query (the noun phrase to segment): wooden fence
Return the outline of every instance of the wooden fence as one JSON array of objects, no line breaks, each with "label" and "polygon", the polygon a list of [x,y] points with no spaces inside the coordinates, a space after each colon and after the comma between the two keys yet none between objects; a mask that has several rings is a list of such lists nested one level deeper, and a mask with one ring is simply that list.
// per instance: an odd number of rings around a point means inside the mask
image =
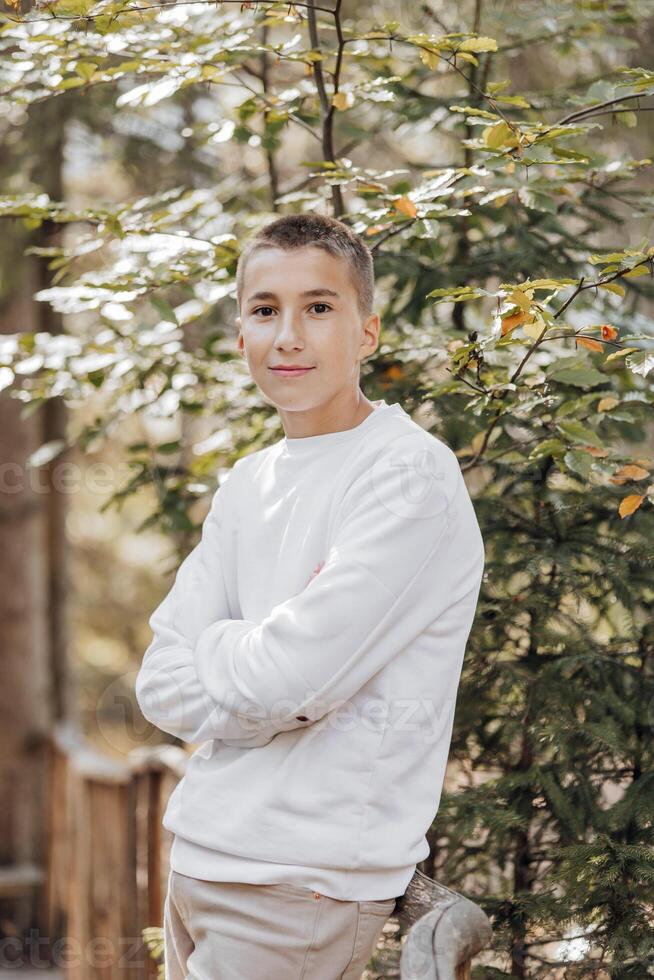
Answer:
[{"label": "wooden fence", "polygon": [[[72,727],[58,726],[48,741],[49,764],[47,859],[44,875],[33,875],[31,884],[44,890],[48,944],[39,954],[58,966],[65,980],[143,980],[157,977],[156,965],[149,955],[142,936],[142,929],[161,925],[168,874],[169,835],[160,822],[170,793],[183,774],[189,756],[180,747],[166,746],[135,748],[124,761],[117,761],[90,749]],[[492,930],[486,914],[473,902],[416,871],[403,897],[399,899],[393,915],[399,922],[402,939],[401,980],[469,980],[472,958],[489,944]]]}]

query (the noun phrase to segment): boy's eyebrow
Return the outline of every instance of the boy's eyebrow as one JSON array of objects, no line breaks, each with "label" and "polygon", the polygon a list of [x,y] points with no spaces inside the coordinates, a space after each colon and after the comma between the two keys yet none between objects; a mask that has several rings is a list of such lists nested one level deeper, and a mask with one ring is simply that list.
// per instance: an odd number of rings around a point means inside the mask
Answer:
[{"label": "boy's eyebrow", "polygon": [[[340,294],[332,290],[325,287],[317,287],[303,292],[299,295],[303,297],[320,296],[325,295],[340,298]],[[247,301],[249,303],[256,299],[278,299],[277,295],[271,291],[258,291],[252,294],[251,294]]]}]

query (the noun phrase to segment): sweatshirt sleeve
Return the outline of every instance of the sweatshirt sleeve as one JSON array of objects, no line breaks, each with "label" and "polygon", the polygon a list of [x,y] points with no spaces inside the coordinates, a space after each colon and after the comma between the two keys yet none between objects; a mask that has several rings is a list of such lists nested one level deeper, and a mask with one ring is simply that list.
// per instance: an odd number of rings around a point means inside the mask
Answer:
[{"label": "sweatshirt sleeve", "polygon": [[221,620],[205,627],[195,646],[196,671],[205,689],[218,704],[235,691],[242,700],[257,703],[263,715],[292,727],[314,722],[345,702],[430,624],[452,600],[455,588],[469,589],[478,555],[461,559],[451,550],[451,506],[461,492],[467,493],[456,455],[441,441],[429,449],[427,441],[408,436],[380,453],[372,466],[355,480],[341,500],[335,535],[323,567],[302,592],[275,606],[259,625],[245,620]]},{"label": "sweatshirt sleeve", "polygon": [[268,742],[277,733],[250,717],[245,718],[233,710],[233,701],[226,697],[218,704],[199,681],[194,663],[193,646],[204,627],[218,619],[229,619],[230,612],[224,578],[221,530],[225,520],[226,488],[225,482],[215,492],[209,512],[203,524],[200,541],[179,566],[171,589],[149,618],[153,638],[144,655],[135,683],[136,698],[143,716],[158,728],[187,742],[200,742],[210,739],[221,739],[243,747],[254,747]]}]

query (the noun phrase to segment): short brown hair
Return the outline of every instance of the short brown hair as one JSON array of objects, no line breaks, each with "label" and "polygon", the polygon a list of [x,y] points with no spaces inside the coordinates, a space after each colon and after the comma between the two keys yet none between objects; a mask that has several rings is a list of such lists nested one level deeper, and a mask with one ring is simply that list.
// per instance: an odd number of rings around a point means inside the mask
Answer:
[{"label": "short brown hair", "polygon": [[333,256],[346,258],[350,266],[352,279],[357,294],[359,312],[364,319],[371,314],[374,301],[374,267],[372,254],[365,242],[342,221],[328,216],[314,213],[285,215],[266,225],[247,243],[239,256],[236,273],[237,299],[239,310],[243,290],[245,266],[250,255],[257,250],[267,247],[277,247],[288,251],[306,246],[314,246],[322,248]]}]

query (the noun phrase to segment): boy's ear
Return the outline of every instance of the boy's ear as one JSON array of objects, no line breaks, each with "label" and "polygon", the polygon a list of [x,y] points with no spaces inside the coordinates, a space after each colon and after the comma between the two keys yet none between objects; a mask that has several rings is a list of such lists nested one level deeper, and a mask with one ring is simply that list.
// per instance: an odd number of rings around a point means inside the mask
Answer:
[{"label": "boy's ear", "polygon": [[238,345],[238,340],[241,335],[241,317],[237,316],[235,319],[235,323],[238,329],[237,344],[237,351],[242,355],[240,356],[245,356],[245,350]]}]

